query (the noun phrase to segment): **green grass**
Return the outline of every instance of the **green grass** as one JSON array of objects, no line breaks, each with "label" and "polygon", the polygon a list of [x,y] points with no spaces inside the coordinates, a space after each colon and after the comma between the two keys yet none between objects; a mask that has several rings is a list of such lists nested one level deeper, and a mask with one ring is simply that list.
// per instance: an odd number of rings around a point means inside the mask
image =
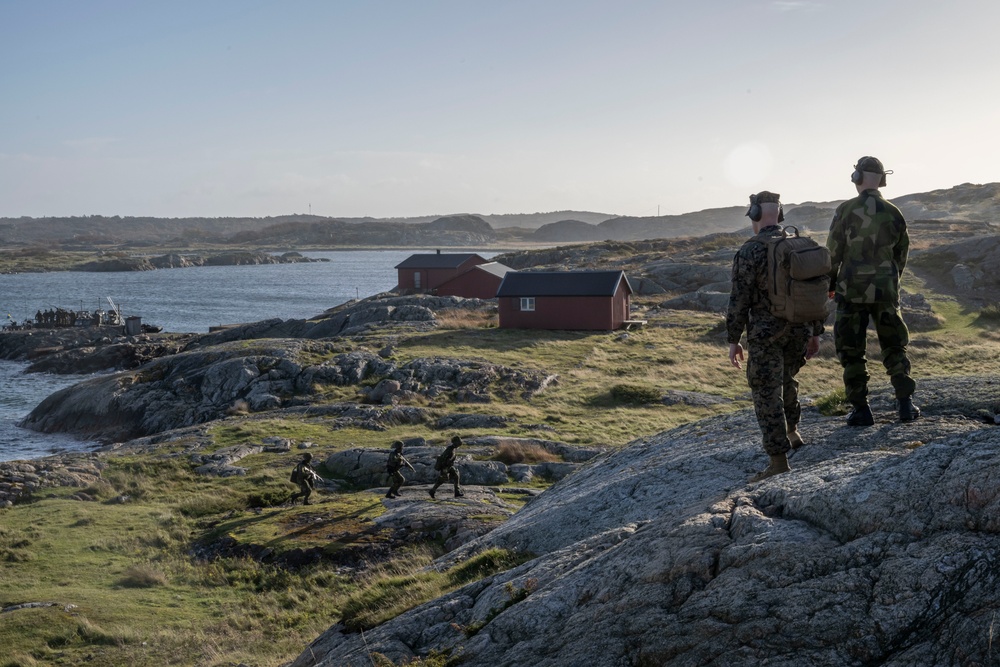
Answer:
[{"label": "green grass", "polygon": [[372,573],[359,591],[345,602],[342,621],[350,630],[361,630],[370,628],[382,623],[419,604],[441,596],[466,584],[512,568],[530,560],[529,556],[495,548],[481,552],[463,563],[443,572],[427,568],[430,563],[430,554],[426,552],[413,553],[411,562],[396,562],[391,567],[379,568]]}]

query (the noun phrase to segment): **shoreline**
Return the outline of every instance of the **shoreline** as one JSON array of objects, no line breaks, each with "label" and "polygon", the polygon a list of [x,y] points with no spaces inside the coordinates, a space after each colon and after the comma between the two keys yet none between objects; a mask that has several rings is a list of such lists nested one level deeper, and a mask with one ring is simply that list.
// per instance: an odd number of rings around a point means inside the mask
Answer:
[{"label": "shoreline", "polygon": [[[80,272],[84,273],[127,272],[208,266],[223,266],[281,264],[330,261],[324,258],[309,258],[282,260],[282,255],[327,252],[373,252],[384,251],[422,253],[439,251],[451,253],[489,252],[499,254],[556,247],[555,244],[505,244],[497,246],[444,247],[431,245],[411,246],[402,245],[384,246],[373,245],[332,247],[260,248],[225,247],[189,249],[165,248],[139,251],[124,249],[57,250],[28,255],[24,254],[25,248],[0,248],[0,262],[9,266],[0,269],[0,275],[14,275],[35,273]],[[265,254],[277,261],[267,261],[236,263],[209,263],[213,259],[246,254],[259,256]],[[201,261],[172,266],[157,266],[151,261],[172,256],[183,259],[195,258]],[[115,263],[131,263],[131,266],[109,267]],[[558,245],[577,245],[572,242]]]}]

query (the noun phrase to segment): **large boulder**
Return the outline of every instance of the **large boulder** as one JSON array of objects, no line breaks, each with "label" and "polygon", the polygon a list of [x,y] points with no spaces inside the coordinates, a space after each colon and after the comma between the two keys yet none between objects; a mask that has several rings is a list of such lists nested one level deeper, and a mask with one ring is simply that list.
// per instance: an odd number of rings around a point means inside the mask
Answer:
[{"label": "large boulder", "polygon": [[[389,484],[386,466],[389,449],[352,448],[331,454],[325,461],[326,468],[335,476],[343,479],[355,487],[368,488],[385,486]],[[500,461],[474,460],[474,455],[488,454],[485,450],[464,448],[455,461],[463,485],[497,485],[509,482],[507,466]],[[403,473],[408,485],[419,484],[432,484],[438,480],[439,474],[434,468],[436,457],[443,451],[443,447],[418,446],[405,448],[404,456],[414,467],[414,472],[404,467]]]},{"label": "large boulder", "polygon": [[863,429],[845,427],[843,417],[822,417],[808,408],[800,428],[808,444],[791,456],[792,471],[751,485],[746,478],[766,464],[755,418],[750,410],[704,420],[647,438],[598,459],[537,497],[500,527],[444,556],[436,565],[447,568],[484,549],[499,547],[538,555],[532,561],[419,606],[361,635],[334,624],[293,661],[293,667],[369,665],[378,653],[398,664],[434,653],[461,655],[463,665],[562,667],[566,665],[809,665],[821,667],[864,664],[893,666],[990,664],[992,647],[987,637],[1000,607],[1000,475],[1000,430],[972,417],[996,404],[996,378],[921,381],[925,417],[906,425],[896,421],[889,393],[875,393],[876,426]]}]

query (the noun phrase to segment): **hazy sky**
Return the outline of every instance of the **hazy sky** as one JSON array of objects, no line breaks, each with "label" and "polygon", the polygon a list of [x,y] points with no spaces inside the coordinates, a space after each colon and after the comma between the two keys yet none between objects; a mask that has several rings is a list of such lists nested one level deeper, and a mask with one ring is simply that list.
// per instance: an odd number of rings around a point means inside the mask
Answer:
[{"label": "hazy sky", "polygon": [[786,203],[839,200],[855,194],[848,177],[857,158],[871,153],[896,172],[888,179],[887,196],[1000,180],[1000,3],[989,0],[698,0],[682,1],[578,0],[200,0],[194,1],[0,0],[0,216],[44,215],[263,216],[310,212],[330,216],[410,216],[456,213],[527,213],[570,209],[645,216],[745,204],[751,191],[779,191]]}]

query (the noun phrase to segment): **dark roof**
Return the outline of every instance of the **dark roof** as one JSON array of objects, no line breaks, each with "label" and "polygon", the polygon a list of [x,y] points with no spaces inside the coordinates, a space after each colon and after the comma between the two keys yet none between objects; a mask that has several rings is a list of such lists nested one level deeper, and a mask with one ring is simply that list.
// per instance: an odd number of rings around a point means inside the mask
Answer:
[{"label": "dark roof", "polygon": [[432,254],[416,254],[412,255],[402,262],[394,267],[397,269],[429,269],[458,268],[467,261],[472,258],[476,258],[485,263],[485,259],[474,253],[434,253]]},{"label": "dark roof", "polygon": [[527,296],[614,296],[620,281],[624,280],[629,294],[632,289],[623,271],[581,271],[531,272],[511,271],[506,274],[497,292],[497,297],[510,296],[514,297]]}]

